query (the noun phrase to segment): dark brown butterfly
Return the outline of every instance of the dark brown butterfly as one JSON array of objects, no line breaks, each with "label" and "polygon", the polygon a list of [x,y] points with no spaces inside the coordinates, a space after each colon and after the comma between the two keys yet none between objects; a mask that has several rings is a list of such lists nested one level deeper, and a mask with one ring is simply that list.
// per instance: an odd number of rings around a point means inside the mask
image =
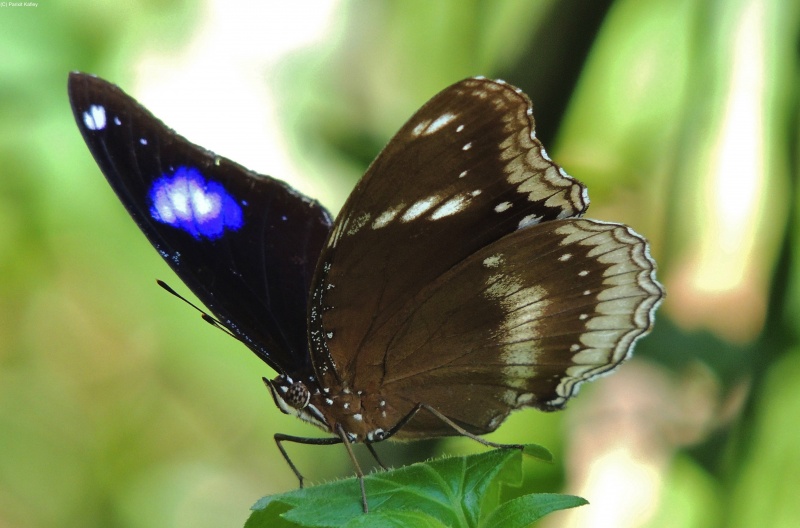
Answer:
[{"label": "dark brown butterfly", "polygon": [[627,226],[579,218],[590,204],[585,187],[553,162],[535,136],[530,100],[519,90],[501,81],[473,78],[449,86],[424,105],[389,142],[351,194],[336,220],[318,203],[277,180],[253,172],[184,140],[114,85],[88,74],[72,73],[68,90],[76,121],[92,154],[119,198],[156,249],[224,327],[279,373],[268,385],[279,408],[332,433],[330,438],[314,439],[275,435],[280,450],[303,483],[280,442],[370,444],[389,438],[422,438],[459,434],[475,437],[494,431],[515,408],[532,407],[547,411],[561,409],[582,383],[614,369],[629,356],[636,340],[651,330],[655,310],[664,294],[645,240]]}]

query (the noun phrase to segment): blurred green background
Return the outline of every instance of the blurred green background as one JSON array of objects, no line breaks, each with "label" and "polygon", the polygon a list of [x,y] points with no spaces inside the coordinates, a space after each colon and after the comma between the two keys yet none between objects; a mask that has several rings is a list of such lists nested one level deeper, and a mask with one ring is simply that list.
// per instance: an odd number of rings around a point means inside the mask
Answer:
[{"label": "blurred green background", "polygon": [[[126,214],[90,157],[74,124],[65,90],[69,70],[90,71],[118,84],[189,139],[261,172],[287,180],[336,211],[371,159],[407,117],[439,89],[470,75],[498,76],[522,88],[533,99],[538,134],[557,162],[588,185],[593,202],[588,217],[626,222],[650,239],[668,295],[652,335],[640,342],[635,358],[610,377],[593,383],[562,413],[517,412],[491,439],[502,442],[537,442],[553,450],[555,465],[529,464],[528,488],[582,494],[592,505],[554,516],[542,526],[800,527],[800,317],[798,194],[798,50],[800,3],[766,0],[366,1],[63,1],[0,4],[0,513],[0,527],[99,526],[128,527],[241,526],[258,497],[295,488],[297,482],[273,445],[274,432],[312,436],[316,430],[278,412],[259,378],[273,373],[253,355],[155,285],[156,277],[187,293]],[[342,447],[291,446],[292,457],[312,482],[349,475],[353,469]],[[480,449],[465,438],[379,446],[378,450],[393,464]]]}]

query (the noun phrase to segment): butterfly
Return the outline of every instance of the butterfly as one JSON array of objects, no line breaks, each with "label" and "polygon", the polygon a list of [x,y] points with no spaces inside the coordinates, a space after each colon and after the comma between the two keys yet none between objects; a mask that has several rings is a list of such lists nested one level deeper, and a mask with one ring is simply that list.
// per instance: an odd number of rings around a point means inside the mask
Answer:
[{"label": "butterfly", "polygon": [[[242,342],[278,374],[273,380],[265,380],[279,409],[320,427],[332,436],[318,439],[276,434],[278,447],[302,484],[304,480],[281,444],[285,441],[319,444],[344,443],[350,453],[352,443],[372,444],[389,438],[423,438],[463,434],[495,446],[479,436],[496,430],[512,410],[528,407],[549,411],[562,409],[583,383],[615,369],[630,355],[636,341],[650,331],[664,290],[655,277],[655,265],[646,240],[625,225],[581,218],[589,204],[586,187],[553,162],[535,136],[531,100],[506,82],[477,77],[457,82],[433,97],[392,138],[351,193],[336,219],[319,203],[276,179],[256,173],[183,139],[115,85],[84,73],[71,73],[67,87],[76,122],[96,162],[128,212],[159,253],[213,315],[212,321]],[[356,462],[365,512],[367,505],[362,473]]]}]

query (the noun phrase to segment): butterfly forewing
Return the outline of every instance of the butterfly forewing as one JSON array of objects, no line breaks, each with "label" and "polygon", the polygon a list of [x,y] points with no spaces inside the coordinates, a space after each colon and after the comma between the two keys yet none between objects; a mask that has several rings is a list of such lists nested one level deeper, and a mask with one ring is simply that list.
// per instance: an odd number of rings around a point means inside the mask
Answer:
[{"label": "butterfly forewing", "polygon": [[278,180],[257,174],[183,139],[115,86],[91,75],[72,73],[69,82],[69,94],[75,118],[92,155],[128,211],[164,259],[220,321],[272,367],[281,372],[293,372],[310,367],[307,346],[307,300],[313,274],[323,243],[331,228],[331,217],[323,207]]},{"label": "butterfly forewing", "polygon": [[518,90],[504,83],[482,79],[467,79],[444,90],[421,108],[385,147],[351,195],[340,214],[319,264],[311,323],[314,360],[341,379],[356,380],[362,373],[359,366],[381,363],[384,349],[365,345],[416,293],[479,249],[516,230],[550,220],[578,216],[589,206],[584,187],[551,161],[534,135],[530,101]]}]

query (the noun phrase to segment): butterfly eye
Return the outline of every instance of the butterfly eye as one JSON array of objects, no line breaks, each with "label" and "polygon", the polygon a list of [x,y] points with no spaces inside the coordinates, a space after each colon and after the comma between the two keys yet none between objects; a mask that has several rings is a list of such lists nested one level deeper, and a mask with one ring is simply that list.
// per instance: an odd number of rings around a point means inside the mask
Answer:
[{"label": "butterfly eye", "polygon": [[287,404],[296,409],[304,409],[308,404],[310,400],[311,394],[310,392],[304,383],[298,381],[292,384],[285,395],[284,398]]},{"label": "butterfly eye", "polygon": [[285,376],[281,375],[273,380],[261,378],[269,390],[277,407],[285,414],[296,414],[294,410],[302,410],[306,408],[310,402],[311,394],[309,390],[305,384],[299,381],[294,381]]}]

